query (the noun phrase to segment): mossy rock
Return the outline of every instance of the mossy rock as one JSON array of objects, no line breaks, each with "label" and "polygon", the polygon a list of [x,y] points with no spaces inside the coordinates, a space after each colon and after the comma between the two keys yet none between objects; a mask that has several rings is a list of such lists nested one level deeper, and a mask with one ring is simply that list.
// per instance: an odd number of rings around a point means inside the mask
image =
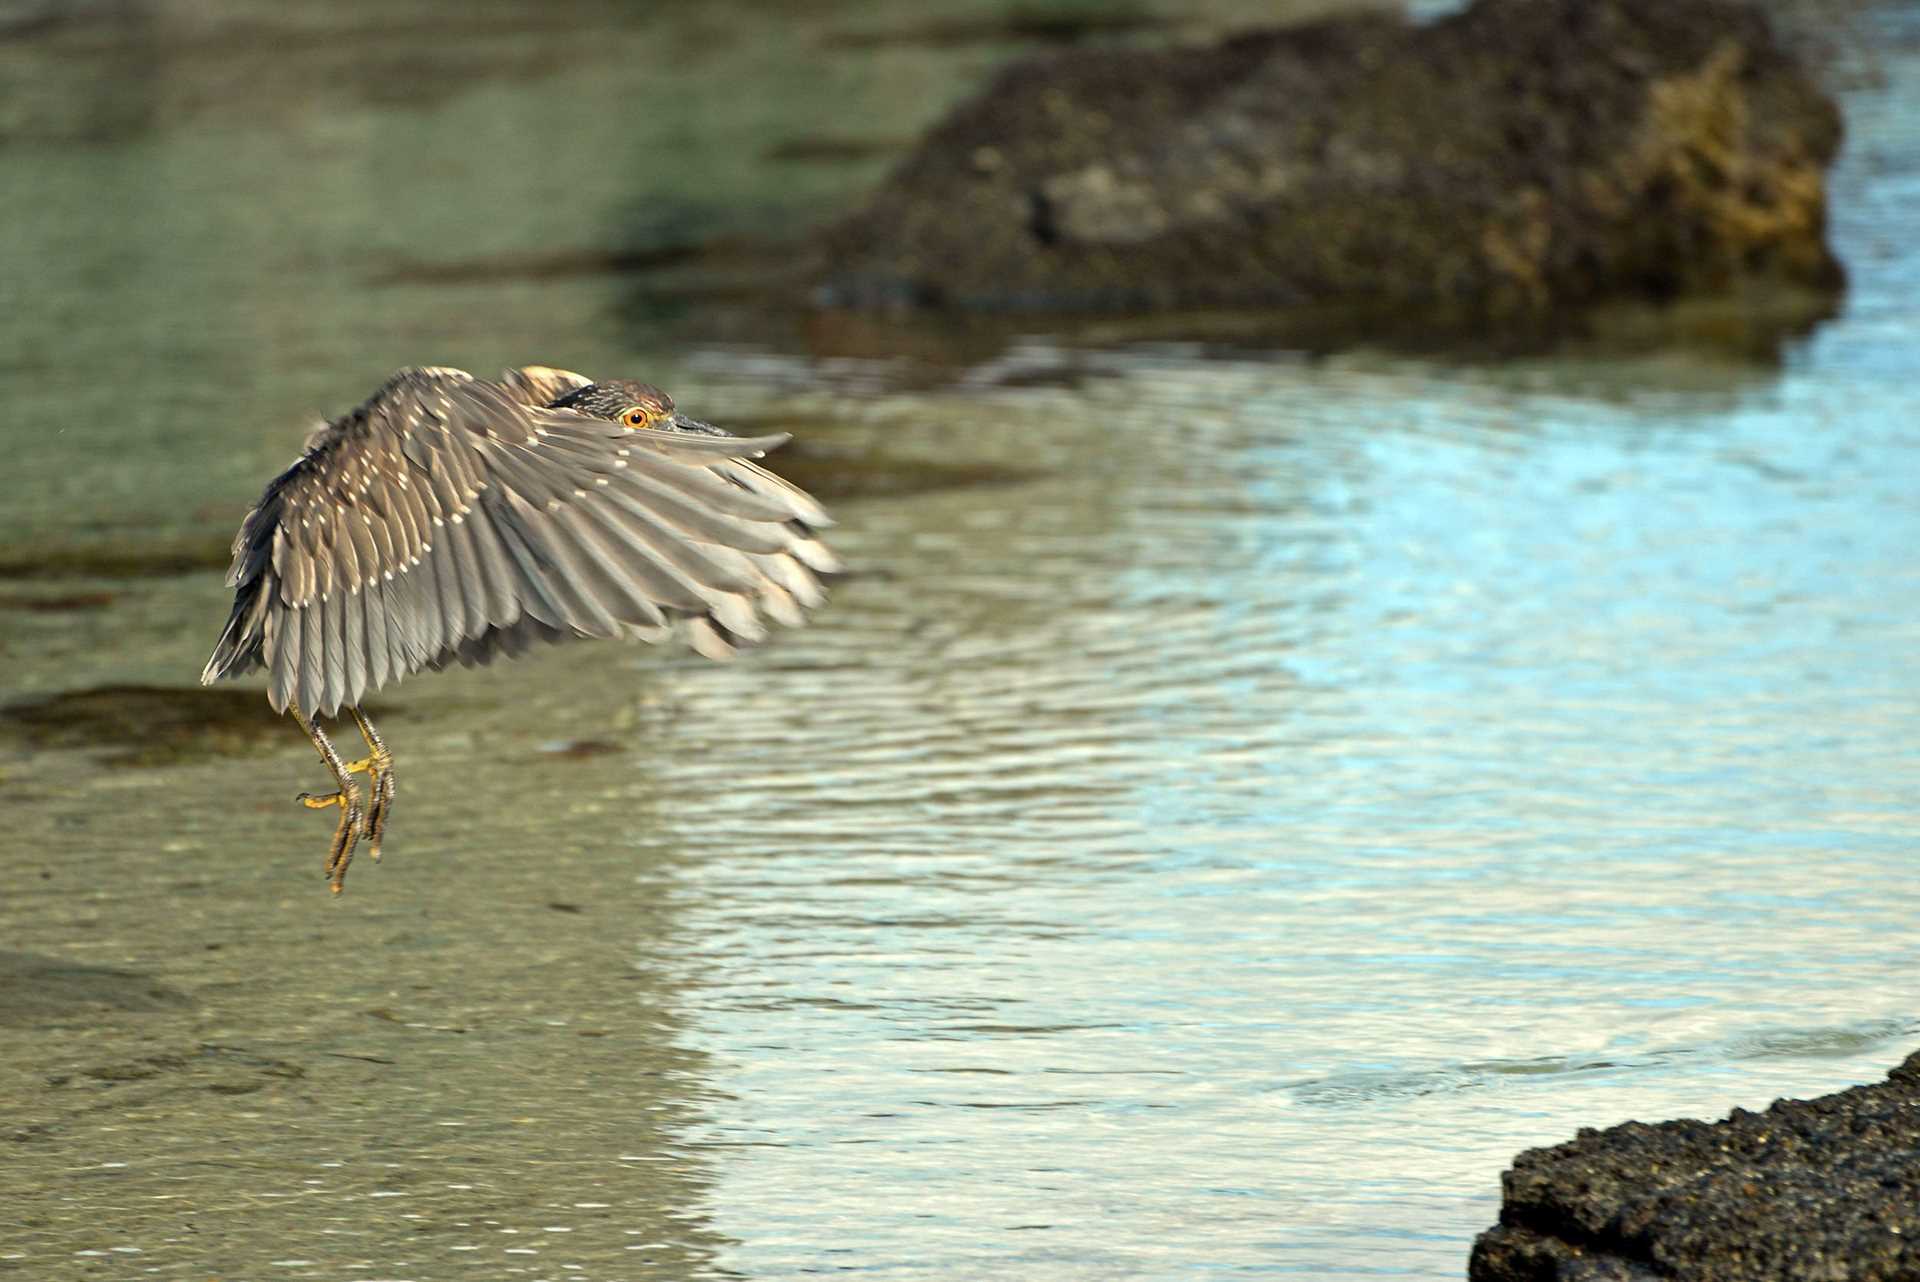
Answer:
[{"label": "mossy rock", "polygon": [[1362,16],[1244,35],[1209,48],[1079,50],[1017,63],[938,126],[860,211],[816,239],[814,299],[830,307],[1080,311],[1319,306],[1366,309],[1403,327],[1416,317],[1444,329],[1536,324],[1541,317],[1611,299],[1669,300],[1730,292],[1756,280],[1832,296],[1844,279],[1826,239],[1825,172],[1841,140],[1838,110],[1779,44],[1758,10],[1720,0],[1484,0],[1424,27],[1392,16]]}]

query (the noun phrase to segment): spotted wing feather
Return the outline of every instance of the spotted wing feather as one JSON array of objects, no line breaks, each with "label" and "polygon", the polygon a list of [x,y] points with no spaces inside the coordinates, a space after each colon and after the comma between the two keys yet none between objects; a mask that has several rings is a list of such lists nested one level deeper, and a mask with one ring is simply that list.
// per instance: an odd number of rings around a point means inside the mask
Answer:
[{"label": "spotted wing feather", "polygon": [[271,705],[326,716],[415,671],[520,654],[536,642],[612,636],[659,640],[678,627],[697,651],[719,657],[765,634],[761,616],[792,625],[822,594],[816,575],[837,567],[814,533],[828,521],[814,500],[752,462],[785,437],[743,438],[642,429],[545,405],[586,380],[564,371],[528,366],[492,384],[449,369],[409,369],[396,374],[363,405],[313,436],[304,455],[271,483],[236,535],[228,583],[237,590],[232,614],[201,679],[206,682],[265,668]]}]

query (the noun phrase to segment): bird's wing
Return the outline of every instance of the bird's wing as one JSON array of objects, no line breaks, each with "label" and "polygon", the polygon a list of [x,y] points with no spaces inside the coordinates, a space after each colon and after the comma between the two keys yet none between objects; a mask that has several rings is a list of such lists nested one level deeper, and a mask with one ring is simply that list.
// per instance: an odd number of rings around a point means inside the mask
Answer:
[{"label": "bird's wing", "polygon": [[571,392],[590,385],[593,380],[572,371],[537,365],[507,369],[502,372],[501,386],[517,399],[533,407],[546,407]]},{"label": "bird's wing", "polygon": [[239,531],[231,580],[238,589],[232,620],[202,680],[266,666],[272,706],[329,715],[398,677],[425,667],[516,652],[531,638],[635,636],[658,641],[680,620],[693,647],[716,657],[765,634],[761,615],[792,624],[823,595],[815,572],[837,567],[812,530],[828,522],[812,499],[751,462],[786,437],[739,438],[643,428],[529,404],[507,388],[452,370],[413,369],[396,374],[367,403],[334,424],[294,466],[274,481]]}]

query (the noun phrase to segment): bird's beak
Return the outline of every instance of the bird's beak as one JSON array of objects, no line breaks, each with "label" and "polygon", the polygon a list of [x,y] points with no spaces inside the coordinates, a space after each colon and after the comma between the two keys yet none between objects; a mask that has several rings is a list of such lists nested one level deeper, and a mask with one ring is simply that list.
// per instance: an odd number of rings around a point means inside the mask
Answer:
[{"label": "bird's beak", "polygon": [[718,436],[729,436],[733,434],[715,426],[674,413],[671,421],[674,429],[691,433]]}]

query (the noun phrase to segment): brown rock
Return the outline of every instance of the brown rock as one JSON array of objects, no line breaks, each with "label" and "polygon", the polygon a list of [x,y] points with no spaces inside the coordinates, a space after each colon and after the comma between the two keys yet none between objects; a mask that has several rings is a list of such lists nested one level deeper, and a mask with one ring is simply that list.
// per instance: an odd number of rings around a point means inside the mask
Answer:
[{"label": "brown rock", "polygon": [[1430,316],[1439,327],[1519,319],[1612,299],[1666,300],[1777,285],[1831,296],[1843,278],[1825,239],[1824,171],[1841,139],[1838,111],[1777,43],[1759,11],[1718,0],[1486,0],[1428,27],[1376,15],[1248,34],[1210,48],[1077,51],[1017,64],[949,116],[859,212],[820,236],[816,299],[829,306],[1092,311],[1327,304]]}]

